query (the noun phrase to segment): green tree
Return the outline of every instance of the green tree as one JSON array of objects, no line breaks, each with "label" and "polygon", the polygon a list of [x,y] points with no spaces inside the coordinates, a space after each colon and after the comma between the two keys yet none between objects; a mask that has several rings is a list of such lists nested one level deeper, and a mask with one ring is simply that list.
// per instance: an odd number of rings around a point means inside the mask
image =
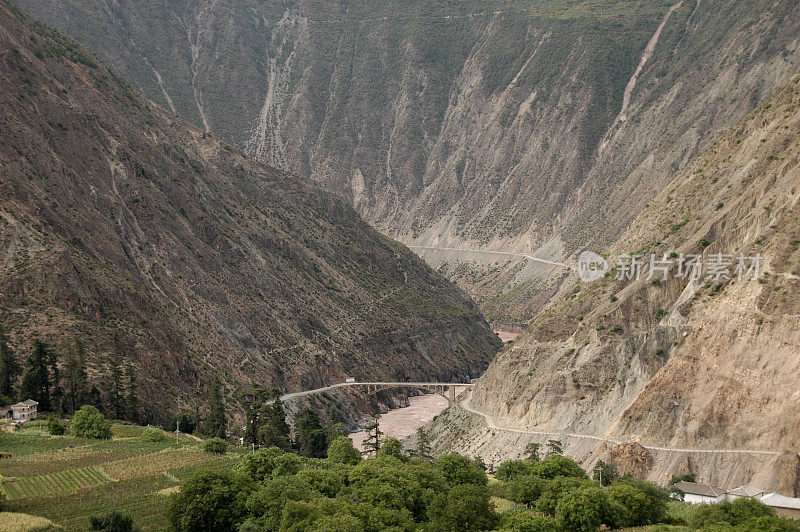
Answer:
[{"label": "green tree", "polygon": [[63,390],[61,386],[61,379],[58,364],[58,354],[54,349],[49,351],[50,358],[49,362],[52,387],[51,397],[50,401],[52,410],[62,415],[64,411],[64,403],[65,399]]},{"label": "green tree", "polygon": [[[700,505],[695,508],[689,519],[691,527],[697,529],[710,529],[716,526],[720,528],[726,525],[730,527],[745,527],[750,522],[765,518],[769,521],[776,516],[773,509],[757,500],[750,498],[740,498],[730,502],[723,502],[711,505]],[[768,530],[768,528],[752,528],[751,530]]]},{"label": "green tree", "polygon": [[86,403],[99,409],[102,405],[102,399],[101,394],[97,386],[93,385],[92,386],[87,396]]},{"label": "green tree", "polygon": [[559,501],[566,493],[579,488],[586,483],[586,480],[573,477],[556,477],[549,481],[541,496],[536,502],[535,507],[537,511],[551,515],[555,515],[556,508]]},{"label": "green tree", "polygon": [[488,479],[485,472],[476,465],[473,461],[466,457],[456,454],[446,454],[439,458],[434,463],[436,467],[442,472],[444,478],[448,484],[452,486],[466,484],[472,484],[482,486],[488,485]]},{"label": "green tree", "polygon": [[416,447],[413,452],[413,455],[426,460],[432,459],[432,453],[430,441],[428,434],[421,427],[417,430]]},{"label": "green tree", "polygon": [[76,339],[72,339],[65,347],[66,354],[64,364],[63,376],[65,392],[65,410],[73,414],[79,407],[87,401],[88,397],[88,391],[86,366],[85,357],[85,349],[82,342]]},{"label": "green tree", "polygon": [[193,413],[183,412],[180,415],[173,418],[168,427],[168,432],[174,432],[177,430],[184,433],[193,434],[197,427],[197,418]]},{"label": "green tree", "polygon": [[650,520],[649,501],[645,493],[638,489],[626,484],[614,484],[607,488],[606,492],[611,500],[620,504],[626,509],[627,513],[625,520],[619,525],[629,527],[636,527],[654,523]]},{"label": "green tree", "polygon": [[508,532],[564,532],[552,517],[540,515],[536,515],[528,512],[519,512],[517,513],[510,513],[503,516],[501,530]]},{"label": "green tree", "polygon": [[135,369],[132,364],[129,363],[125,365],[125,376],[127,381],[126,392],[123,400],[124,404],[124,409],[125,419],[136,423],[141,419],[140,412],[140,404],[138,394],[138,387]]},{"label": "green tree", "polygon": [[530,461],[538,462],[540,459],[539,450],[540,452],[541,445],[540,443],[532,442],[527,445],[525,449],[525,453],[527,457],[526,459]]},{"label": "green tree", "polygon": [[379,426],[379,422],[380,414],[375,414],[373,418],[373,422],[364,429],[367,435],[363,443],[365,453],[372,454],[373,456],[377,455],[380,448],[380,444],[383,434]]},{"label": "green tree", "polygon": [[221,384],[220,379],[216,378],[211,383],[209,398],[209,415],[205,424],[205,431],[209,436],[224,439],[227,437],[227,421],[225,408],[222,397]]},{"label": "green tree", "polygon": [[180,492],[170,497],[167,506],[167,516],[172,529],[181,532],[199,532],[203,531],[214,532],[222,530],[235,530],[238,524],[244,521],[247,514],[246,501],[256,487],[252,480],[243,474],[229,471],[219,472],[204,471],[195,474],[183,481],[180,486]]},{"label": "green tree", "polygon": [[117,511],[113,511],[103,516],[90,516],[90,526],[92,531],[119,532],[132,532],[134,529],[134,523],[132,517],[127,514],[124,514]]},{"label": "green tree", "polygon": [[354,446],[351,439],[346,436],[339,436],[329,445],[327,452],[327,458],[333,462],[348,465],[354,465],[362,460],[361,454],[359,452]]},{"label": "green tree", "polygon": [[273,400],[263,408],[263,423],[262,438],[264,446],[274,446],[287,451],[292,450],[292,442],[290,436],[290,428],[286,418],[286,412],[280,399],[280,390],[273,390],[269,393]]},{"label": "green tree", "polygon": [[680,474],[682,475],[673,476],[669,483],[670,487],[671,486],[680,482],[696,482],[696,475],[693,473]]},{"label": "green tree", "polygon": [[111,439],[111,424],[96,408],[90,405],[83,405],[75,414],[70,422],[69,427],[72,433],[79,437],[99,439]]},{"label": "green tree", "polygon": [[147,428],[138,436],[141,441],[153,443],[164,442],[171,440],[166,433],[162,430],[158,428]]},{"label": "green tree", "polygon": [[0,326],[0,396],[8,398],[10,401],[15,395],[15,383],[21,372],[21,368],[17,361],[13,349],[9,346],[8,339],[2,326]]},{"label": "green tree", "polygon": [[601,460],[599,460],[592,472],[592,479],[604,486],[609,486],[617,476],[614,468],[609,464]]},{"label": "green tree", "polygon": [[543,460],[533,465],[532,473],[543,478],[550,479],[560,476],[567,477],[572,477],[584,479],[588,479],[588,477],[580,465],[571,458],[556,454],[552,454]]},{"label": "green tree", "polygon": [[348,468],[341,466],[339,467],[322,469],[314,468],[307,468],[300,470],[294,478],[298,478],[308,483],[315,491],[320,493],[327,497],[333,498],[337,496],[346,485]]},{"label": "green tree", "polygon": [[381,447],[378,453],[379,456],[390,456],[404,461],[409,458],[403,453],[401,442],[396,438],[390,437],[388,438],[384,438],[381,443]]},{"label": "green tree", "polygon": [[642,524],[654,524],[663,522],[667,515],[668,505],[670,498],[669,493],[664,489],[654,483],[635,478],[628,475],[616,481],[617,483],[629,485],[641,491],[647,498],[646,511],[641,520]]},{"label": "green tree", "polygon": [[112,360],[108,365],[109,382],[110,384],[107,393],[106,405],[107,407],[107,414],[114,419],[123,419],[125,411],[124,392],[124,388],[122,380],[122,372],[118,363]]},{"label": "green tree", "polygon": [[508,481],[512,480],[517,477],[534,474],[536,464],[527,460],[510,460],[502,463],[497,469],[495,475],[499,480]]},{"label": "green tree", "polygon": [[264,413],[265,401],[267,400],[268,392],[259,386],[254,385],[249,388],[239,393],[239,400],[243,407],[245,412],[246,423],[243,438],[245,444],[256,446],[260,446],[261,438],[264,433],[260,428],[264,418]]},{"label": "green tree", "polygon": [[430,519],[430,530],[447,532],[454,531],[477,531],[493,529],[499,520],[492,508],[488,487],[474,484],[462,484],[453,487],[446,493],[439,494],[434,500],[429,511]]},{"label": "green tree", "polygon": [[257,482],[261,482],[271,477],[276,465],[276,459],[285,454],[284,451],[276,447],[270,447],[266,448],[262,448],[251,454],[245,455],[239,463],[234,468],[246,474],[252,479]]},{"label": "green tree", "polygon": [[62,435],[66,433],[66,428],[59,420],[54,414],[49,414],[47,421],[47,429],[49,434],[54,435]]},{"label": "green tree", "polygon": [[247,500],[246,505],[248,513],[253,519],[253,524],[258,526],[258,530],[279,530],[281,524],[283,510],[286,505],[287,501],[311,501],[313,490],[305,480],[295,477],[282,477],[271,480],[267,479],[258,490],[252,493]]},{"label": "green tree", "polygon": [[507,489],[506,496],[509,500],[523,504],[529,507],[538,501],[548,484],[546,480],[534,475],[518,476],[507,483]]},{"label": "green tree", "polygon": [[51,386],[50,375],[48,367],[51,359],[50,351],[47,345],[37,339],[33,342],[33,349],[26,361],[26,370],[22,382],[20,391],[21,399],[33,399],[39,403],[38,410],[48,412],[51,410],[50,394]]},{"label": "green tree", "polygon": [[223,454],[226,452],[228,444],[224,439],[219,438],[211,438],[203,442],[203,448],[204,452],[216,454]]},{"label": "green tree", "polygon": [[434,493],[446,490],[446,486],[442,481],[438,484],[418,469],[393,457],[383,456],[362,461],[357,465],[352,467],[348,475],[350,487],[354,492],[355,496],[363,502],[375,506],[381,506],[398,510],[406,508],[413,513],[415,520],[423,520]]},{"label": "green tree", "polygon": [[547,441],[547,446],[548,456],[553,455],[563,455],[563,445],[561,441],[552,439]]},{"label": "green tree", "polygon": [[332,406],[328,409],[327,416],[327,423],[324,428],[326,437],[326,441],[328,445],[340,436],[347,435],[348,433],[344,426],[344,419],[339,407]]},{"label": "green tree", "polygon": [[306,408],[297,413],[294,419],[296,438],[295,444],[299,454],[303,456],[314,458],[324,458],[327,450],[326,439],[326,435],[320,421],[319,415],[313,410]]},{"label": "green tree", "polygon": [[578,489],[568,491],[561,497],[556,506],[555,515],[558,522],[564,529],[577,532],[595,532],[600,526],[604,524],[611,528],[616,528],[625,525],[626,511],[620,504],[611,501],[603,488],[595,486],[584,486]]}]

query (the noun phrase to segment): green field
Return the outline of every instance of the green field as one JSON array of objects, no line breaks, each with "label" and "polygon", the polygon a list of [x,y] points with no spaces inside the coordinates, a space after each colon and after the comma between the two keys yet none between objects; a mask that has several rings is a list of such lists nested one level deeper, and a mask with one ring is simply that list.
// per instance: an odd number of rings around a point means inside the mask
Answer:
[{"label": "green field", "polygon": [[45,432],[44,422],[32,422],[15,432],[0,430],[0,450],[11,453],[11,457],[0,459],[0,490],[7,498],[5,510],[49,519],[68,530],[87,530],[89,517],[117,510],[129,513],[137,525],[146,530],[157,530],[167,527],[163,512],[167,492],[176,487],[180,480],[200,468],[227,468],[239,455],[231,454],[222,456],[204,453],[201,449],[201,442],[183,434],[176,443],[174,435],[162,442],[146,442],[139,439],[144,427],[120,424],[113,426],[113,438],[109,440],[91,440],[69,436],[51,436]]}]

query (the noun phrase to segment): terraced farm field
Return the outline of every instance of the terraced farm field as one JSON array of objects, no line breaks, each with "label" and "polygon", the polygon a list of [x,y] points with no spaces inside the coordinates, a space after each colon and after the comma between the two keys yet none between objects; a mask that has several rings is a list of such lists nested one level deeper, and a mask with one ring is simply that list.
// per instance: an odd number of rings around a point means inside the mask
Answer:
[{"label": "terraced farm field", "polygon": [[37,421],[25,425],[19,432],[0,431],[0,449],[11,454],[10,458],[0,458],[0,491],[7,496],[6,511],[48,518],[66,530],[88,530],[90,516],[117,510],[129,513],[143,530],[159,530],[167,527],[164,515],[165,493],[173,492],[180,479],[199,469],[227,469],[238,456],[238,452],[222,456],[205,453],[201,450],[202,441],[182,435],[177,442],[172,438],[158,442],[142,441],[139,437],[145,428],[131,425],[114,425],[112,440],[90,440],[69,436],[51,436],[45,432],[44,422]]},{"label": "terraced farm field", "polygon": [[55,494],[74,491],[87,487],[101,484],[110,481],[105,472],[96,467],[84,467],[84,468],[64,470],[51,474],[24,478],[3,482],[3,490],[9,500],[21,499],[28,497],[44,497]]}]

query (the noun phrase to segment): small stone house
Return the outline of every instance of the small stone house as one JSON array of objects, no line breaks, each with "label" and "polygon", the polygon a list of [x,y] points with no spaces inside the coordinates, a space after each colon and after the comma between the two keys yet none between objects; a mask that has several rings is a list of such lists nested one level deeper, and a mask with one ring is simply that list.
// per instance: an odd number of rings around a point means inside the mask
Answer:
[{"label": "small stone house", "polygon": [[38,416],[38,402],[28,399],[19,403],[0,409],[0,419],[9,419],[21,423],[36,419]]}]

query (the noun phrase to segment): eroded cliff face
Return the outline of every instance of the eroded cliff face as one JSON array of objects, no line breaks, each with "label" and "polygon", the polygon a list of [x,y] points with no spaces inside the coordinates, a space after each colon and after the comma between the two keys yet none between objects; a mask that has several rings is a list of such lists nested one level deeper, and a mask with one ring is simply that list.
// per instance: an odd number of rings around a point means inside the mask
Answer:
[{"label": "eroded cliff face", "polygon": [[19,14],[7,2],[0,2],[0,318],[21,358],[37,337],[60,348],[73,337],[86,343],[92,383],[105,389],[108,362],[135,364],[148,415],[163,421],[183,396],[184,404],[204,403],[204,391],[215,375],[225,382],[227,391],[252,383],[289,390],[302,390],[342,381],[345,375],[381,380],[466,379],[481,373],[500,344],[471,300],[401,244],[376,232],[342,199],[305,180],[259,164],[241,152],[145,100],[77,43]]},{"label": "eroded cliff face", "polygon": [[[547,311],[537,317],[528,331],[499,355],[475,387],[470,401],[441,420],[436,430],[441,449],[458,449],[494,459],[522,453],[526,442],[561,437],[568,451],[590,467],[596,460],[619,454],[619,442],[639,442],[654,458],[644,474],[654,480],[667,481],[672,474],[691,471],[703,480],[727,486],[749,482],[793,493],[797,484],[794,464],[800,445],[796,404],[800,396],[800,94],[800,77],[794,77],[785,87],[694,160],[632,223],[623,236],[604,253],[613,268],[619,256],[637,253],[660,260],[701,253],[705,269],[701,279],[673,278],[654,282],[645,266],[641,279],[616,279],[616,271],[593,283],[571,283]],[[736,270],[739,255],[761,258],[762,275],[755,281],[746,271],[740,280]],[[729,279],[710,269],[719,254],[730,256]],[[496,428],[471,411],[487,414]]]},{"label": "eroded cliff face", "polygon": [[16,0],[23,8],[90,45],[147,96],[175,109],[181,116],[244,148],[263,161],[315,179],[347,197],[368,222],[417,250],[471,293],[493,322],[524,326],[551,298],[563,279],[563,270],[522,267],[523,256],[478,258],[455,249],[495,249],[561,261],[585,246],[603,247],[617,238],[638,211],[704,148],[793,74],[799,64],[800,6],[794,1],[681,0],[612,2],[458,2],[278,2],[180,1],[164,5],[138,1]]}]

